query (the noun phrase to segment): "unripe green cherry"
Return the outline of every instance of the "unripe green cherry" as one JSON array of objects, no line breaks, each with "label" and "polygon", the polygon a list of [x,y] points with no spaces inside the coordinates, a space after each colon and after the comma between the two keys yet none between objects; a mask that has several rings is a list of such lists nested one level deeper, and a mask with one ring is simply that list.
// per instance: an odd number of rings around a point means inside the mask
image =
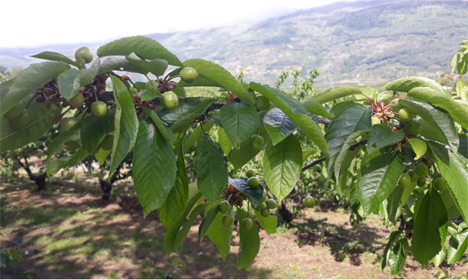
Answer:
[{"label": "unripe green cherry", "polygon": [[255,104],[254,102],[255,107],[259,110],[265,110],[269,108],[270,107],[270,103],[269,99],[262,95],[258,95],[257,97],[256,95]]},{"label": "unripe green cherry", "polygon": [[81,146],[78,141],[67,141],[69,142],[65,142],[64,145],[66,146],[66,150],[70,152],[74,152],[76,150]]},{"label": "unripe green cherry", "polygon": [[414,117],[414,113],[410,110],[406,108],[403,108],[399,110],[398,115],[400,121],[404,123],[411,121]]},{"label": "unripe green cherry", "polygon": [[91,104],[91,111],[94,116],[101,117],[106,115],[107,111],[107,106],[104,102],[100,101],[97,101]]},{"label": "unripe green cherry", "polygon": [[75,52],[75,56],[76,60],[80,60],[78,59],[83,58],[86,63],[90,63],[93,59],[93,54],[90,48],[86,46],[84,46],[80,48]]},{"label": "unripe green cherry", "polygon": [[229,211],[231,207],[228,201],[226,200],[222,201],[219,205],[219,208],[220,212],[224,213],[225,214],[229,212],[227,211]]},{"label": "unripe green cherry", "polygon": [[22,101],[21,101],[18,103],[12,108],[3,115],[4,117],[8,119],[12,119],[19,116],[24,110],[24,105]]},{"label": "unripe green cherry", "polygon": [[377,117],[372,117],[372,125],[381,124],[381,120]]},{"label": "unripe green cherry", "polygon": [[447,189],[447,184],[445,179],[441,177],[434,179],[433,184],[434,188],[440,191],[443,191]]},{"label": "unripe green cherry", "polygon": [[419,134],[421,130],[421,128],[419,124],[416,122],[412,121],[405,126],[405,131],[410,135],[415,136]]},{"label": "unripe green cherry", "polygon": [[259,185],[259,181],[257,177],[249,177],[247,181],[247,185],[252,188],[257,188]]},{"label": "unripe green cherry", "polygon": [[242,228],[246,230],[250,230],[252,228],[253,224],[253,223],[252,219],[248,218],[244,218],[241,223],[241,228]]},{"label": "unripe green cherry", "polygon": [[246,171],[246,176],[248,177],[252,177],[257,175],[256,171],[254,169],[250,169]]},{"label": "unripe green cherry", "polygon": [[304,198],[302,203],[304,207],[310,208],[314,207],[316,203],[313,197],[309,196],[306,196],[308,197]]},{"label": "unripe green cherry", "polygon": [[266,201],[266,205],[269,209],[273,209],[277,207],[277,204],[275,200],[274,199],[270,199]]},{"label": "unripe green cherry", "polygon": [[137,94],[138,92],[138,90],[136,88],[132,87],[130,89],[130,93],[133,94]]},{"label": "unripe green cherry", "polygon": [[422,187],[424,187],[426,184],[426,178],[424,177],[419,177],[417,182],[417,186]]},{"label": "unripe green cherry", "polygon": [[179,100],[177,95],[172,91],[168,91],[164,93],[160,100],[163,107],[168,109],[172,109],[178,106],[179,104]]},{"label": "unripe green cherry", "polygon": [[26,110],[24,110],[20,115],[16,117],[9,120],[11,127],[18,129],[22,128],[29,124],[31,120],[31,117],[28,111]]},{"label": "unripe green cherry", "polygon": [[222,222],[223,226],[228,227],[232,225],[234,220],[230,215],[225,214],[222,218]]},{"label": "unripe green cherry", "polygon": [[69,131],[72,127],[78,123],[78,121],[76,118],[70,117],[66,117],[68,118],[63,118],[60,123],[60,131],[63,133],[65,133]]},{"label": "unripe green cherry", "polygon": [[198,74],[197,70],[191,67],[186,67],[182,69],[180,73],[180,77],[183,81],[187,83],[191,83],[195,81],[197,79],[198,75]]},{"label": "unripe green cherry", "polygon": [[257,134],[255,134],[251,136],[250,141],[253,147],[253,148],[258,149],[263,148],[264,144],[264,139],[261,135]]},{"label": "unripe green cherry", "polygon": [[82,93],[79,92],[73,97],[69,100],[68,101],[72,108],[80,108],[82,107],[85,100],[85,99]]},{"label": "unripe green cherry", "polygon": [[417,165],[415,169],[415,173],[420,177],[426,177],[429,173],[429,171],[427,165],[421,163]]},{"label": "unripe green cherry", "polygon": [[267,207],[263,207],[260,212],[263,217],[269,217],[270,215],[270,209]]},{"label": "unripe green cherry", "polygon": [[403,187],[409,187],[411,184],[411,176],[408,174],[406,173],[402,175],[399,180],[398,184]]},{"label": "unripe green cherry", "polygon": [[413,182],[417,181],[419,177],[414,170],[411,170],[407,173],[410,175],[411,179],[412,183]]},{"label": "unripe green cherry", "polygon": [[112,150],[114,140],[114,136],[113,134],[109,134],[105,136],[105,137],[101,142],[99,146],[101,148],[104,150]]}]

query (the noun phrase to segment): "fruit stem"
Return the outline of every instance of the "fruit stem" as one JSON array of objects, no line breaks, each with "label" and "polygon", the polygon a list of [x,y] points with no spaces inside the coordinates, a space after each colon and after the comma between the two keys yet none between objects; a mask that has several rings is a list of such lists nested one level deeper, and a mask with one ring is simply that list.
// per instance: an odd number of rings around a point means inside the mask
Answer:
[{"label": "fruit stem", "polygon": [[94,94],[95,100],[95,102],[100,101],[98,99],[97,92],[95,86],[92,86]]},{"label": "fruit stem", "polygon": [[392,101],[399,98],[406,97],[407,95],[406,94],[404,95],[397,96],[387,101],[384,105],[385,106],[386,106]]},{"label": "fruit stem", "polygon": [[26,104],[24,108],[27,109],[32,101],[32,100],[36,98],[39,94],[37,91],[29,100],[27,104]]},{"label": "fruit stem", "polygon": [[368,96],[362,93],[360,93],[370,101],[372,105],[374,105],[374,101]]}]

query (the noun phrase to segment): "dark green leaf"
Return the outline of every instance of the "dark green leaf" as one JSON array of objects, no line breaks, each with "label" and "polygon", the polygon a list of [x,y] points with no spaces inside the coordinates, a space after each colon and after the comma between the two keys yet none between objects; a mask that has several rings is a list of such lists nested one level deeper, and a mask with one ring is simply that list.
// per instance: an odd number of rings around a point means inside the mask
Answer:
[{"label": "dark green leaf", "polygon": [[[250,266],[250,265],[258,254],[260,247],[260,239],[256,223],[254,223],[251,229],[247,230],[241,226],[241,222],[239,225],[239,248],[237,262],[237,268],[242,269]],[[247,212],[240,208],[238,208],[237,211],[239,221],[241,221],[248,216]]]},{"label": "dark green leaf", "polygon": [[141,101],[146,101],[151,100],[157,97],[160,97],[161,95],[159,91],[158,90],[150,89],[145,89],[145,91],[141,92],[139,95]]},{"label": "dark green leaf", "polygon": [[308,99],[303,102],[302,103],[305,108],[311,113],[315,115],[320,116],[330,119],[334,117],[328,112],[326,108],[322,107],[324,106],[320,104],[319,103],[312,99]]},{"label": "dark green leaf", "polygon": [[295,135],[291,135],[276,145],[274,147],[271,142],[268,143],[265,150],[265,154],[263,159],[264,173],[264,179],[269,189],[278,199],[279,202],[290,193],[298,180],[302,169],[302,152],[300,144]]},{"label": "dark green leaf", "polygon": [[180,152],[177,159],[177,170],[175,184],[172,188],[163,204],[157,210],[158,216],[161,222],[167,229],[171,227],[177,220],[183,212],[187,203],[189,191],[188,188],[188,180],[185,165],[183,154],[184,153]]},{"label": "dark green leaf", "polygon": [[156,59],[163,59],[167,61],[170,65],[179,66],[183,66],[180,60],[173,54],[156,41],[150,38],[142,36],[136,36],[132,37],[128,37],[116,40],[105,45],[100,47],[97,51],[97,55],[100,57],[115,55],[119,55],[126,56],[132,53],[132,52],[145,59],[151,60]]},{"label": "dark green leaf", "polygon": [[267,112],[263,119],[263,121],[265,128],[268,132],[272,141],[273,145],[275,145],[283,140],[298,129],[297,125],[287,116],[281,110],[277,108],[273,108]]},{"label": "dark green leaf", "polygon": [[198,126],[188,137],[184,137],[183,142],[183,151],[184,153],[188,152],[191,147],[198,141],[198,139],[204,135],[204,133],[209,133],[211,128],[214,124],[215,123],[209,122]]},{"label": "dark green leaf", "polygon": [[362,93],[362,89],[358,87],[350,86],[344,86],[342,87],[338,87],[329,89],[322,93],[313,97],[314,98],[311,99],[320,104],[340,98],[351,95],[359,94]]},{"label": "dark green leaf", "polygon": [[182,248],[183,244],[184,243],[189,231],[198,215],[204,210],[205,206],[206,205],[199,205],[191,212],[188,221],[186,221],[183,227],[179,232],[174,242],[174,249],[176,250]]},{"label": "dark green leaf", "polygon": [[223,188],[225,188],[228,182],[227,175],[227,166],[221,148],[215,143],[212,140],[208,135],[205,135],[199,139],[196,148],[194,158],[197,169],[198,180],[197,181],[199,189],[202,193],[209,201],[213,201],[217,200]]},{"label": "dark green leaf", "polygon": [[128,90],[123,82],[113,75],[111,78],[112,79],[115,102],[117,106],[114,123],[115,130],[113,147],[111,157],[111,163],[109,172],[112,173],[125,157],[132,149],[136,141],[138,129],[138,121],[135,110],[133,100]]},{"label": "dark green leaf", "polygon": [[204,237],[206,234],[208,230],[218,213],[220,212],[218,204],[217,204],[209,210],[205,216],[205,218],[202,222],[199,227],[199,236],[200,242],[202,242]]},{"label": "dark green leaf", "polygon": [[454,152],[458,150],[459,142],[458,136],[455,128],[454,123],[450,115],[442,111],[423,101],[420,101],[408,99],[400,99],[398,103],[409,109],[426,121],[425,124],[430,126],[432,128],[428,131],[435,131],[436,134],[442,138],[433,139],[430,135],[424,134],[429,139],[439,141],[450,146]]},{"label": "dark green leaf", "polygon": [[132,53],[127,56],[126,57],[127,60],[134,64],[135,64],[149,72],[150,72],[156,76],[160,76],[164,74],[168,66],[168,62],[166,60],[162,59],[155,59],[148,61],[142,59],[132,52]]},{"label": "dark green leaf", "polygon": [[279,90],[266,86],[251,82],[250,84],[250,88],[261,93],[266,97],[277,107],[289,117],[326,155],[329,155],[328,146],[326,140],[325,140],[321,130],[308,114],[309,113],[300,102],[293,97]]},{"label": "dark green leaf", "polygon": [[459,140],[460,146],[458,152],[466,158],[468,159],[468,135],[466,134],[462,134],[460,135],[459,136]]},{"label": "dark green leaf", "polygon": [[[342,164],[345,158],[348,153],[349,148],[354,144],[355,144],[358,139],[365,139],[369,130],[362,130],[354,133],[350,135],[343,145],[340,152],[337,156],[335,161],[334,162],[334,171],[336,180],[339,181],[339,177],[342,169]],[[342,170],[347,170],[347,167]]]},{"label": "dark green leaf", "polygon": [[261,200],[263,195],[263,186],[259,186],[258,188],[250,188],[247,184],[247,180],[246,178],[242,178],[232,179],[230,176],[228,179],[230,184],[242,193],[250,198],[255,207],[257,207]]},{"label": "dark green leaf", "polygon": [[198,73],[214,81],[222,87],[236,95],[248,104],[253,106],[255,101],[254,96],[250,95],[231,73],[222,67],[216,64],[206,60],[200,59],[192,59],[184,61],[184,67],[192,67],[197,70]]},{"label": "dark green leaf", "polygon": [[[230,251],[232,235],[233,227],[233,223],[229,227],[225,227],[222,223],[222,218],[224,214],[220,212],[218,213],[208,229],[207,234],[208,238],[215,244],[217,248],[219,253],[224,260],[228,255]],[[227,214],[234,218],[235,215],[235,211],[231,211]],[[206,209],[206,211],[209,211],[210,204]]]},{"label": "dark green leaf", "polygon": [[72,65],[77,66],[75,62],[66,56],[62,54],[55,52],[50,51],[46,51],[35,55],[32,55],[31,57],[48,60],[55,61],[64,62]]},{"label": "dark green leaf", "polygon": [[93,115],[90,115],[80,122],[80,130],[82,147],[89,153],[93,152],[98,146],[108,133],[114,131],[114,111],[108,111],[106,115],[102,117],[97,117]]},{"label": "dark green leaf", "polygon": [[176,249],[174,245],[176,239],[179,232],[180,228],[186,219],[187,216],[197,201],[202,195],[201,193],[197,191],[190,199],[186,206],[185,210],[175,223],[167,229],[166,233],[164,236],[164,246],[166,253],[168,256]]},{"label": "dark green leaf", "polygon": [[369,135],[368,144],[368,152],[371,153],[380,149],[381,148],[398,143],[405,137],[405,133],[401,130],[394,132],[392,130],[388,125],[384,124],[373,125]]},{"label": "dark green leaf", "polygon": [[374,158],[367,164],[361,167],[361,172],[358,173],[357,184],[357,193],[363,208],[364,214],[366,216],[386,198],[394,189],[405,167],[400,159],[391,155],[385,154]]},{"label": "dark green leaf", "polygon": [[212,98],[194,97],[196,98],[188,98],[180,99],[179,104],[180,105],[173,109],[163,109],[158,115],[163,122],[167,125],[170,126],[173,131],[184,126],[188,124],[196,117],[203,115],[205,112],[216,99]]},{"label": "dark green leaf", "polygon": [[235,101],[232,101],[227,103],[221,108],[220,113],[220,117],[221,123],[224,129],[226,134],[235,148],[239,149],[242,142],[250,138],[250,137],[257,129],[259,125],[259,116],[255,108],[250,106],[245,103],[239,103]]},{"label": "dark green leaf", "polygon": [[395,225],[396,225],[396,220],[401,212],[401,207],[400,202],[403,192],[405,188],[401,186],[396,186],[392,193],[387,197],[387,211],[389,220]]},{"label": "dark green leaf", "polygon": [[44,86],[44,85],[64,71],[71,68],[69,65],[63,62],[41,62],[43,63],[33,64],[20,73],[9,86],[8,94],[4,95],[2,85],[2,99],[0,105],[0,115],[3,115],[12,108],[20,101],[40,87]]},{"label": "dark green leaf", "polygon": [[261,213],[254,208],[255,213],[257,218],[259,222],[261,227],[266,231],[268,235],[276,233],[277,225],[278,225],[277,216],[275,215],[271,215],[267,217],[262,216]]},{"label": "dark green leaf", "polygon": [[417,210],[415,214],[415,221],[412,242],[412,251],[414,258],[424,265],[427,265],[429,260],[430,260],[441,250],[441,246],[439,228],[440,227],[447,222],[447,217],[444,204],[440,196],[436,190],[431,190],[423,197],[419,197],[418,200],[422,198],[422,202]]},{"label": "dark green leaf", "polygon": [[331,157],[335,157],[340,151],[343,145],[350,135],[355,132],[372,128],[371,119],[372,107],[366,108],[365,106],[358,104],[352,104],[339,113],[332,121],[325,134],[325,138],[328,142],[328,146]]},{"label": "dark green leaf", "polygon": [[467,56],[466,54],[461,56],[457,66],[457,71],[459,75],[465,75],[467,73],[468,69],[468,54]]},{"label": "dark green leaf", "polygon": [[100,68],[100,61],[97,61],[97,63],[89,69],[84,71],[75,69],[70,69],[66,70],[60,74],[57,78],[57,82],[60,93],[64,98],[68,100],[72,98],[79,92],[80,88],[91,83],[96,75],[97,75]]},{"label": "dark green leaf", "polygon": [[401,92],[408,92],[414,88],[421,87],[427,87],[432,88],[440,92],[444,92],[444,91],[440,85],[435,81],[424,77],[404,77],[406,78],[402,78],[398,79],[386,84],[383,88],[383,90],[389,90]]},{"label": "dark green leaf", "polygon": [[171,130],[167,129],[167,128],[163,123],[159,117],[154,111],[149,109],[150,108],[143,107],[142,108],[150,119],[152,120],[155,125],[158,129],[158,130],[169,144],[173,147],[174,147],[173,142],[173,135]]},{"label": "dark green leaf", "polygon": [[394,232],[393,230],[388,238],[388,241],[383,253],[383,255],[381,259],[381,270],[383,271],[385,268],[387,264],[388,260],[389,251],[392,246],[398,238],[401,233],[402,233],[401,231],[397,231],[395,230]]},{"label": "dark green leaf", "polygon": [[400,239],[396,244],[394,248],[389,253],[389,255],[388,262],[391,269],[391,274],[394,275],[398,274],[400,270],[404,264],[407,256],[408,255],[409,247],[407,239]]}]

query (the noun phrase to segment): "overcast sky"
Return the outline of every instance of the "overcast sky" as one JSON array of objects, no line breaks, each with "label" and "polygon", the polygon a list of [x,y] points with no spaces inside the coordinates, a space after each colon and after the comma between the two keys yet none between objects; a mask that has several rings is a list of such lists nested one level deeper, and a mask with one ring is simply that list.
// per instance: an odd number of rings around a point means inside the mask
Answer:
[{"label": "overcast sky", "polygon": [[112,39],[127,36],[190,30],[233,25],[255,23],[268,19],[292,13],[298,10],[312,8],[336,2],[338,0],[271,0],[267,1],[247,0],[224,1],[220,0],[189,0],[163,1],[155,0],[151,1],[139,0],[115,1],[83,0],[73,1],[35,0],[31,1],[13,0],[2,0],[0,6],[0,16],[2,23],[0,30],[0,48],[17,47],[35,47],[52,44],[91,42],[107,42]]}]

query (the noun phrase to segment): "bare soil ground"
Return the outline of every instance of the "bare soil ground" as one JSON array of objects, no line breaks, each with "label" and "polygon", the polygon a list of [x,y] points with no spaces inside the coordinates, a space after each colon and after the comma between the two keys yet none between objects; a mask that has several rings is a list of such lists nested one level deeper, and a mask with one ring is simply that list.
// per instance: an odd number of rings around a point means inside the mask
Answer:
[{"label": "bare soil ground", "polygon": [[[383,226],[376,216],[358,225],[350,225],[349,214],[330,201],[321,201],[320,206],[302,213],[301,217],[293,221],[293,228],[280,227],[275,235],[268,235],[260,229],[261,243],[260,252],[251,267],[239,271],[236,267],[238,241],[234,234],[230,253],[225,261],[221,259],[213,243],[207,238],[200,244],[197,234],[201,218],[196,221],[189,234],[182,253],[166,256],[163,246],[164,229],[153,212],[144,220],[141,207],[129,182],[115,186],[110,201],[102,201],[97,179],[81,177],[73,181],[54,180],[48,183],[45,191],[35,192],[35,185],[23,178],[11,183],[2,182],[0,189],[1,195],[0,238],[2,250],[19,252],[25,256],[14,265],[1,269],[1,278],[140,278],[143,263],[149,262],[160,271],[158,275],[162,277],[164,273],[174,273],[183,278],[437,278],[442,271],[430,265],[424,268],[409,257],[403,271],[398,275],[392,276],[388,268],[382,273],[379,261],[390,229]],[[460,262],[453,265],[442,264],[442,269],[447,272],[449,278],[466,277],[468,266]]]}]

